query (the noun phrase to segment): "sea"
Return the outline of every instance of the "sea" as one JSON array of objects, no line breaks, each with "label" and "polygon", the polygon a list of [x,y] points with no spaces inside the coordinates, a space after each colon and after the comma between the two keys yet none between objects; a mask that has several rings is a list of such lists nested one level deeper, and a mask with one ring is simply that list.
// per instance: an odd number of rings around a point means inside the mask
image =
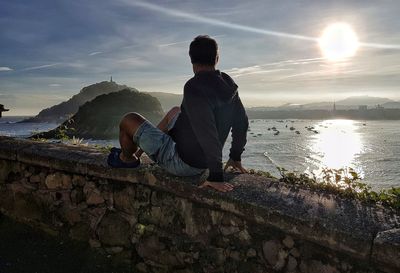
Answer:
[{"label": "sea", "polygon": [[[267,171],[279,178],[278,166],[294,172],[320,175],[324,168],[338,169],[343,168],[352,168],[357,172],[364,182],[368,184],[374,189],[400,187],[400,121],[362,121],[337,119],[333,120],[284,120],[259,119],[250,121],[247,144],[242,157],[242,163],[246,168]],[[40,131],[44,131],[55,128],[58,124],[52,123],[18,123],[28,117],[2,117],[0,121],[0,135],[10,136],[23,138]],[[82,143],[119,146],[118,140],[102,140],[84,139]],[[231,139],[229,137],[223,151],[225,160],[228,156]]]}]

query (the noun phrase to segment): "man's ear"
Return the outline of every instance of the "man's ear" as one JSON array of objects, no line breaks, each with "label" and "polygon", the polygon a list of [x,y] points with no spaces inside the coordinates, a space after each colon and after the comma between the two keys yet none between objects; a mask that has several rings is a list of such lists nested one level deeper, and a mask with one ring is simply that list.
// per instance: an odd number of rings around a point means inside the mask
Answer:
[{"label": "man's ear", "polygon": [[217,54],[216,57],[215,65],[217,65],[219,60],[219,54]]}]

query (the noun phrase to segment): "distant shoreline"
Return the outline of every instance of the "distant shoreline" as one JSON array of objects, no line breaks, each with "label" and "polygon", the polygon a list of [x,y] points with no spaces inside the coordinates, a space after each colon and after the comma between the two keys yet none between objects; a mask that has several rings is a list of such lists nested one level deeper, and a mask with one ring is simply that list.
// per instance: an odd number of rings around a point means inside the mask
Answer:
[{"label": "distant shoreline", "polygon": [[[347,110],[338,110],[334,111],[330,110],[253,110],[247,107],[246,111],[248,115],[249,119],[301,119],[316,120],[337,119],[360,120],[400,120],[400,109],[377,109],[359,110],[355,109]],[[22,120],[17,122],[30,122],[26,120],[35,117],[34,115],[12,115],[8,116],[2,116],[3,120],[17,118]]]},{"label": "distant shoreline", "polygon": [[330,110],[255,110],[247,109],[246,111],[249,118],[252,119],[308,119],[315,120],[338,119],[361,120],[400,120],[400,109],[379,109],[357,110],[338,110],[334,111]]}]

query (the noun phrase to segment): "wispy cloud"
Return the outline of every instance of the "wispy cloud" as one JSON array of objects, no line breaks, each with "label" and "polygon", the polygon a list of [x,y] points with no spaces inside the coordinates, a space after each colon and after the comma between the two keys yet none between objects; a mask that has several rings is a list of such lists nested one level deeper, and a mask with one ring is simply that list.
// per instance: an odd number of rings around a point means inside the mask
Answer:
[{"label": "wispy cloud", "polygon": [[312,41],[317,42],[317,38],[307,36],[288,33],[258,28],[243,25],[234,23],[227,22],[220,20],[206,17],[195,14],[172,9],[170,8],[166,8],[162,6],[146,2],[139,1],[121,0],[121,1],[130,6],[137,6],[160,13],[170,16],[176,17],[196,22],[199,22],[212,25],[250,32],[266,35],[295,39],[302,40]]},{"label": "wispy cloud", "polygon": [[26,71],[35,70],[48,68],[60,65],[60,63],[51,63],[53,64],[49,64],[38,66],[29,67],[22,69],[20,70],[22,71]]},{"label": "wispy cloud", "polygon": [[56,83],[52,83],[54,84],[50,84],[47,86],[52,87],[59,87],[63,85]]},{"label": "wispy cloud", "polygon": [[0,67],[0,72],[9,71],[13,71],[13,69],[9,67]]},{"label": "wispy cloud", "polygon": [[[186,45],[192,41],[193,40],[184,40],[186,41],[181,41],[169,43],[161,44],[157,46],[161,47],[166,47],[175,45],[184,44]],[[215,38],[213,39],[220,38],[225,36],[227,35],[222,34],[221,35],[217,35],[211,36],[209,37]]]},{"label": "wispy cloud", "polygon": [[[225,71],[231,74],[233,78],[257,74],[274,73],[278,72],[295,70],[289,66],[305,65],[323,62],[325,58],[306,58],[304,59],[300,59],[286,60],[280,61],[261,64],[250,66],[238,68],[233,68]],[[276,69],[271,69],[271,67],[276,67]]]},{"label": "wispy cloud", "polygon": [[294,69],[287,68],[279,69],[272,69],[266,70],[268,69],[262,69],[258,68],[252,71],[239,73],[237,74],[233,72],[232,74],[232,78],[236,78],[246,76],[257,74],[261,74],[278,73],[284,71],[289,71]]},{"label": "wispy cloud", "polygon": [[280,78],[277,80],[284,80],[306,76],[306,79],[312,79],[312,77],[330,76],[328,77],[331,78],[333,74],[337,76],[340,75],[345,75],[357,73],[364,71],[363,69],[350,69],[342,70],[338,72],[334,72],[330,69],[326,69],[328,70],[323,70],[311,71],[300,73],[289,75]]},{"label": "wispy cloud", "polygon": [[101,51],[94,51],[96,52],[92,52],[87,55],[92,56],[93,56],[104,53]]},{"label": "wispy cloud", "polygon": [[[232,23],[216,19],[206,17],[195,14],[173,9],[150,3],[141,1],[119,0],[130,6],[137,6],[169,16],[180,18],[187,20],[218,26],[249,32],[265,35],[278,37],[292,39],[308,41],[315,42],[319,42],[320,39],[318,37],[314,37],[298,34],[277,31],[253,27],[235,23]],[[359,42],[360,46],[365,47],[381,49],[400,49],[400,45],[394,44],[385,44],[369,42]]]}]

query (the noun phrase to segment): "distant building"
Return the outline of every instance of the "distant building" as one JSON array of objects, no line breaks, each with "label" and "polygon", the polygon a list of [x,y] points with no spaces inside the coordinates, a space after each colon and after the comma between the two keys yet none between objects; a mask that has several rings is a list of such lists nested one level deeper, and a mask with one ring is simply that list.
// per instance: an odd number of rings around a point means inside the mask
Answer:
[{"label": "distant building", "polygon": [[112,84],[113,80],[112,75],[110,78],[110,81]]},{"label": "distant building", "polygon": [[358,108],[359,111],[366,111],[368,108],[368,106],[366,105],[359,105]]},{"label": "distant building", "polygon": [[376,109],[378,109],[382,110],[385,108],[381,105],[379,103],[376,107]]}]

